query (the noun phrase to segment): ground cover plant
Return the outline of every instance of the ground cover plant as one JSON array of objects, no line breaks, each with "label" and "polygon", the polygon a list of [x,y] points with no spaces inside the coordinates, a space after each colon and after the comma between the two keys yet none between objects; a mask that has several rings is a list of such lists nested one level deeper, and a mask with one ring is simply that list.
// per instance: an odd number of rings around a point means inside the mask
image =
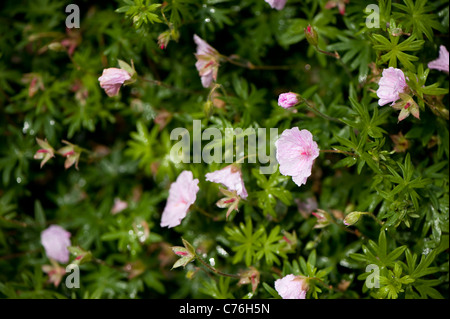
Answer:
[{"label": "ground cover plant", "polygon": [[0,4],[0,298],[115,298],[360,299],[440,299],[449,297],[449,106],[448,1],[438,0],[373,0],[225,0],[5,1]]}]

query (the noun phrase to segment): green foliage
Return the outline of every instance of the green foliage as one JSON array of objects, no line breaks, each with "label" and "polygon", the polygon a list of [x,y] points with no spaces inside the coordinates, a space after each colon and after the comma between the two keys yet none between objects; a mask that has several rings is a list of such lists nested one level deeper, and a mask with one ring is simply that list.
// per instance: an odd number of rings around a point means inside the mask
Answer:
[{"label": "green foliage", "polygon": [[[449,165],[449,74],[427,66],[439,57],[440,45],[447,47],[449,19],[448,0],[378,0],[379,28],[366,24],[368,1],[354,0],[345,3],[345,14],[327,6],[337,1],[288,1],[282,10],[274,10],[263,0],[151,0],[79,1],[80,28],[66,29],[65,3],[54,0],[25,1],[21,3],[6,0],[0,6],[0,298],[96,299],[101,298],[193,298],[280,299],[274,282],[292,274],[307,287],[306,299],[357,299],[448,299]],[[320,150],[305,185],[297,186],[290,176],[282,175],[278,164],[272,174],[261,173],[261,154],[268,154],[274,141],[266,134],[266,145],[257,144],[256,153],[233,153],[232,162],[194,162],[194,120],[201,122],[201,130],[216,128],[223,138],[228,128],[234,131],[278,128],[278,134],[295,127],[310,131]],[[198,181],[197,197],[180,224],[170,228],[161,226],[161,217],[172,191],[171,186],[183,170],[189,170]],[[403,70],[408,88],[403,93],[418,109],[418,114],[399,120],[399,111],[409,108],[402,99],[380,106],[377,91],[383,70],[392,67]],[[70,258],[66,264],[49,259],[41,242],[41,233],[51,225],[59,225],[71,234]],[[197,67],[195,33],[219,52],[217,77],[210,88],[203,87]],[[249,197],[242,198],[222,185],[206,180],[205,175],[228,166],[237,162]],[[107,68],[121,68],[131,75],[115,96],[108,96],[98,79]],[[185,128],[189,134],[189,163],[177,163],[170,153],[176,141],[170,134],[177,128]],[[302,97],[297,105],[286,110],[276,103],[280,93],[295,92]],[[66,283],[69,263],[80,268],[80,288],[72,289]],[[203,152],[225,147],[224,139],[202,140]],[[318,35],[317,47],[309,45],[304,34],[309,25]],[[257,134],[238,133],[231,146],[236,147],[238,136],[247,142]],[[347,215],[361,213],[350,225],[344,221]],[[48,160],[42,166],[41,155],[46,153]],[[369,286],[375,278],[380,286]]]}]

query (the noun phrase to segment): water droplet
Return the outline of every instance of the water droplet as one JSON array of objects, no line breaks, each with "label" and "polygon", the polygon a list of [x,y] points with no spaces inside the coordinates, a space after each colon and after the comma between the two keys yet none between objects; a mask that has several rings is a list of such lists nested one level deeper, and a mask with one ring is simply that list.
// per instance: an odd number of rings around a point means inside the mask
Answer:
[{"label": "water droplet", "polygon": [[17,177],[16,182],[17,180],[17,182],[19,185],[22,181],[21,177]]},{"label": "water droplet", "polygon": [[51,120],[49,121],[50,125],[53,125],[51,126],[55,125],[55,121],[54,120]]},{"label": "water droplet", "polygon": [[211,20],[208,18],[207,17],[204,21],[207,23],[209,23]]},{"label": "water droplet", "polygon": [[214,258],[211,258],[209,259],[210,265],[214,267],[215,266],[215,262]]},{"label": "water droplet", "polygon": [[30,126],[28,122],[26,121],[25,120],[24,125],[22,130],[24,134],[26,134]]}]

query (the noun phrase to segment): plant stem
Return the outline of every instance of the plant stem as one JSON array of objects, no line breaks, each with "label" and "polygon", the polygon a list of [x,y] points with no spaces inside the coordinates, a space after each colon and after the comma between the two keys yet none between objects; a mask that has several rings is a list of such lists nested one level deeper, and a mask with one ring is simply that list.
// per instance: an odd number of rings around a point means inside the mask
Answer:
[{"label": "plant stem", "polygon": [[309,279],[315,280],[322,284],[323,286],[329,290],[334,291],[334,287],[331,285],[327,285],[322,279],[315,277],[306,277]]},{"label": "plant stem", "polygon": [[207,211],[200,207],[195,204],[193,204],[192,207],[199,212],[204,215],[214,220],[214,221],[218,221],[219,219],[219,217],[217,216],[215,216],[207,212]]},{"label": "plant stem", "polygon": [[257,66],[248,61],[245,63],[240,62],[230,57],[221,55],[221,59],[222,58],[228,62],[237,66],[238,66],[252,70],[288,70],[292,69],[292,66],[284,65],[280,66],[276,66],[268,65]]},{"label": "plant stem", "polygon": [[318,48],[317,47],[317,51],[324,54],[335,58],[339,60],[340,60],[340,57],[338,53],[337,52],[333,53],[322,50]]},{"label": "plant stem", "polygon": [[443,118],[448,121],[449,119],[449,114],[448,110],[443,107],[441,108],[439,108],[431,103],[424,99],[414,92],[414,95],[423,102],[427,105],[428,105],[431,110],[434,114]]},{"label": "plant stem", "polygon": [[221,276],[234,278],[236,279],[240,279],[240,276],[238,275],[224,273],[218,270],[212,266],[210,265],[200,257],[199,258],[198,254],[196,259],[198,260],[206,267],[212,272],[216,274]]},{"label": "plant stem", "polygon": [[367,212],[369,216],[370,216],[381,226],[382,226],[385,224],[379,220],[372,212]]},{"label": "plant stem", "polygon": [[35,249],[35,250],[23,252],[20,252],[0,257],[0,260],[7,260],[17,258],[22,256],[25,255],[37,252],[41,249]]},{"label": "plant stem", "polygon": [[27,223],[15,220],[5,218],[4,216],[0,216],[0,220],[14,224],[25,228],[30,226],[32,225],[27,224]]}]

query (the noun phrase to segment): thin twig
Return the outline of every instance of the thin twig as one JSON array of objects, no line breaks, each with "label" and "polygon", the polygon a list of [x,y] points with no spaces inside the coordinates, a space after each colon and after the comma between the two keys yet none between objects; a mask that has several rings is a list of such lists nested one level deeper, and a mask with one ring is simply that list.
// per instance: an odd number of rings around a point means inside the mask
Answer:
[{"label": "thin twig", "polygon": [[237,66],[238,66],[252,70],[288,70],[292,69],[292,66],[284,65],[279,66],[267,65],[255,65],[247,60],[246,63],[243,63],[239,62],[232,58],[227,56],[221,56],[222,58],[228,62]]},{"label": "thin twig", "polygon": [[201,257],[197,256],[197,260],[198,260],[206,267],[212,272],[216,274],[221,276],[235,278],[235,279],[239,279],[242,278],[238,275],[232,274],[228,274],[220,271],[215,268],[207,263],[207,262],[202,259]]}]

